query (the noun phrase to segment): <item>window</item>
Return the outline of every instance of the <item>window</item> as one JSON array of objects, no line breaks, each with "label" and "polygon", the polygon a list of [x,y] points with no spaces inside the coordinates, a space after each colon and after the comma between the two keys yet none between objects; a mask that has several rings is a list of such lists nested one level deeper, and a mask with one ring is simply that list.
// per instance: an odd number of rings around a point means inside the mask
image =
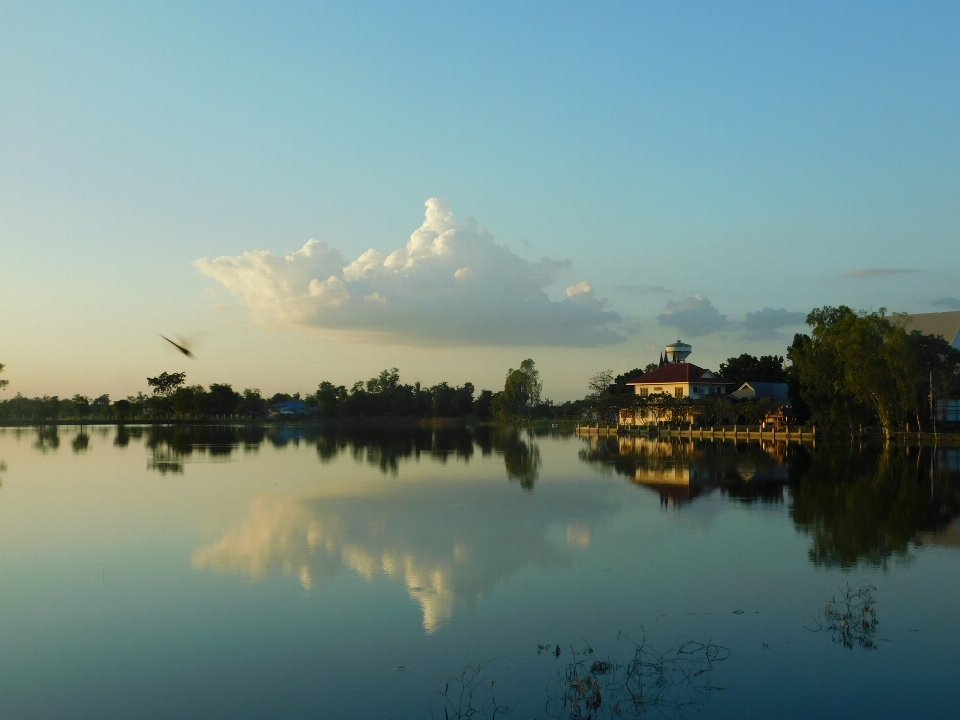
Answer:
[{"label": "window", "polygon": [[644,387],[638,387],[638,392],[640,396],[644,396],[644,397],[648,396],[648,388]]},{"label": "window", "polygon": [[684,396],[683,389],[682,387],[676,387],[674,390],[674,394],[676,398],[681,398]]}]

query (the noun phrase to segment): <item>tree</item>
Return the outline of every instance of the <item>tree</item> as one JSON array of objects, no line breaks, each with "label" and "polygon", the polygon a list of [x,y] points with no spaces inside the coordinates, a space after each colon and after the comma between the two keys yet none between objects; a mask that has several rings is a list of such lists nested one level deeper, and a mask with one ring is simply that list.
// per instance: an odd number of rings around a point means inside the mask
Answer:
[{"label": "tree", "polygon": [[773,355],[757,357],[745,353],[737,357],[728,358],[726,363],[721,363],[719,367],[720,376],[735,383],[739,387],[742,383],[752,381],[761,382],[784,383],[788,382],[788,374],[783,366],[784,357]]},{"label": "tree", "polygon": [[339,413],[340,408],[347,396],[347,392],[344,386],[335,386],[329,381],[321,382],[315,395],[315,401],[323,417],[336,417]]},{"label": "tree", "polygon": [[91,409],[96,412],[98,417],[102,417],[110,406],[109,394],[103,394],[92,401],[91,405]]},{"label": "tree", "polygon": [[91,405],[90,401],[87,397],[77,394],[70,400],[72,404],[75,415],[82,420],[89,416]]},{"label": "tree", "polygon": [[600,395],[609,392],[611,384],[613,384],[613,372],[609,369],[595,373],[588,382],[588,387],[593,394]]},{"label": "tree", "polygon": [[185,372],[169,373],[164,372],[154,378],[147,378],[147,382],[148,386],[153,388],[153,394],[165,397],[172,395],[175,391],[183,386],[185,382]]},{"label": "tree", "polygon": [[233,390],[231,385],[227,384],[215,384],[210,384],[209,391],[206,396],[206,408],[209,413],[217,415],[227,415],[235,413],[238,409],[243,399],[240,394]]},{"label": "tree", "polygon": [[131,402],[125,399],[121,399],[113,403],[113,409],[116,416],[119,421],[122,422],[126,421],[130,417],[131,409]]},{"label": "tree", "polygon": [[205,389],[200,385],[179,387],[169,396],[172,403],[172,408],[175,416],[179,418],[183,418],[188,416],[195,417],[203,414],[204,407],[206,403],[207,393]]},{"label": "tree", "polygon": [[241,412],[246,415],[257,416],[262,415],[266,413],[266,402],[262,396],[259,389],[254,389],[244,388],[241,404]]},{"label": "tree", "polygon": [[536,370],[534,361],[531,359],[526,359],[521,363],[520,370],[525,373],[528,379],[528,387],[530,408],[535,407],[541,403],[542,387],[542,383],[539,372]]},{"label": "tree", "polygon": [[493,401],[493,409],[499,420],[506,422],[514,422],[525,415],[529,421],[532,416],[532,410],[541,403],[542,382],[539,374],[532,359],[526,359],[521,364],[519,369],[509,369],[507,373],[503,392],[495,394]]},{"label": "tree", "polygon": [[811,311],[806,322],[812,329],[811,335],[798,335],[788,353],[793,365],[792,369],[800,383],[801,395],[811,408],[818,423],[837,427],[846,424],[852,432],[855,427],[877,419],[888,439],[916,410],[916,400],[923,384],[922,367],[917,353],[902,325],[886,317],[884,308],[872,313],[856,313],[847,306],[827,307]]},{"label": "tree", "polygon": [[542,384],[539,374],[532,359],[526,359],[521,364],[519,369],[509,369],[507,373],[503,392],[494,397],[495,410],[498,418],[504,421],[514,421],[526,414],[527,419],[531,418],[533,408],[540,404],[541,400]]},{"label": "tree", "polygon": [[492,402],[493,398],[493,392],[489,390],[483,390],[474,402],[473,411],[474,415],[480,420],[490,420],[493,416]]},{"label": "tree", "polygon": [[613,383],[610,388],[611,393],[622,395],[627,394],[632,394],[635,392],[633,387],[627,385],[627,383],[639,377],[653,369],[658,368],[654,363],[653,367],[649,366],[645,369],[641,368],[636,368],[617,376],[613,379]]},{"label": "tree", "polygon": [[[0,390],[5,390],[9,383],[9,381],[3,378],[0,382]],[[0,372],[1,374],[6,366],[0,362]]]},{"label": "tree", "polygon": [[588,382],[588,387],[592,392],[584,399],[588,407],[598,419],[608,421],[612,411],[619,410],[613,399],[614,392],[613,373],[610,369],[594,373]]}]

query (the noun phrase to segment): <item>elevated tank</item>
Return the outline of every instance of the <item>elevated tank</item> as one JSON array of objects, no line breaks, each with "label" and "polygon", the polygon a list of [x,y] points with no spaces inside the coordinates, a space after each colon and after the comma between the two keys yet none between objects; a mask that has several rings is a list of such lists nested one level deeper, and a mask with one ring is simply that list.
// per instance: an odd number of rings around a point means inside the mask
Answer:
[{"label": "elevated tank", "polygon": [[667,361],[671,363],[685,362],[687,357],[692,353],[692,346],[683,342],[678,339],[678,341],[665,347]]}]

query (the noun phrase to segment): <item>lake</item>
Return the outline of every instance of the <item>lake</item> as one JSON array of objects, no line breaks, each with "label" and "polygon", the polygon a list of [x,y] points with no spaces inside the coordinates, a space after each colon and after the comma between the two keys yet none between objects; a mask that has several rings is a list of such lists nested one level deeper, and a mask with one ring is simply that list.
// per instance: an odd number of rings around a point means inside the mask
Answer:
[{"label": "lake", "polygon": [[698,715],[713,718],[887,718],[960,716],[955,686],[960,654],[960,450],[903,448],[603,438],[482,428],[92,427],[0,428],[0,718],[282,718],[579,717]]}]

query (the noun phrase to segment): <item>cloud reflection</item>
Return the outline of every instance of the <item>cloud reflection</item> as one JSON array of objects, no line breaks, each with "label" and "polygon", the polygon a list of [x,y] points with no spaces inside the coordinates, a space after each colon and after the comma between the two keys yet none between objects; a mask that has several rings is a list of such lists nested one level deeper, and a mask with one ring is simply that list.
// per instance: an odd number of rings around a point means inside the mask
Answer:
[{"label": "cloud reflection", "polygon": [[422,609],[424,631],[433,633],[451,618],[457,607],[469,608],[525,566],[562,567],[571,563],[573,548],[586,548],[600,517],[616,509],[599,486],[583,484],[565,488],[562,494],[541,493],[538,503],[521,500],[509,485],[487,482],[442,488],[424,485],[386,486],[376,494],[295,498],[259,497],[252,501],[246,520],[217,541],[196,551],[192,562],[196,569],[241,574],[256,582],[276,573],[297,577],[306,590],[316,587],[346,569],[370,582],[382,576],[403,584],[410,599]]}]

